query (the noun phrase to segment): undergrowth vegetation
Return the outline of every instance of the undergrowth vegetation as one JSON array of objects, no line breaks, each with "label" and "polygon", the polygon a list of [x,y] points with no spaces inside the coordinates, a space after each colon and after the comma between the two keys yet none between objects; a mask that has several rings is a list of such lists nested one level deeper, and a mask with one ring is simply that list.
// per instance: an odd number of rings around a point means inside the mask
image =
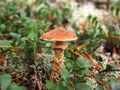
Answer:
[{"label": "undergrowth vegetation", "polygon": [[[11,0],[13,1],[5,0],[1,0],[0,3],[0,89],[3,90],[47,90],[48,88],[51,90],[120,90],[120,7],[119,3],[110,7],[109,11],[105,11],[105,16],[104,14],[102,20],[96,16],[92,15],[88,15],[82,23],[80,21],[81,16],[74,22],[73,12],[77,9],[71,2],[63,1],[56,3],[51,3],[46,0],[36,0],[35,2],[29,3],[25,0]],[[64,51],[64,63],[63,67],[60,71],[60,75],[57,83],[49,81],[50,76],[52,69],[52,62],[54,58],[54,53],[51,48],[51,44],[55,41],[45,41],[40,38],[42,34],[51,30],[58,27],[62,27],[67,29],[77,34],[78,39],[75,41],[65,42],[69,44],[68,48]]]}]

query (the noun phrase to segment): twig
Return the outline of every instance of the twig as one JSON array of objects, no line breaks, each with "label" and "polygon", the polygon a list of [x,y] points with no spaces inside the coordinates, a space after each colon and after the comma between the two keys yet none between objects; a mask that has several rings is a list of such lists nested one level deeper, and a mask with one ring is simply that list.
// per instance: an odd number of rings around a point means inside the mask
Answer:
[{"label": "twig", "polygon": [[16,48],[20,49],[24,47],[19,47],[7,46],[0,45],[0,48]]},{"label": "twig", "polygon": [[13,81],[18,80],[18,79],[22,77],[23,76],[18,76],[15,78],[11,80]]},{"label": "twig", "polygon": [[111,69],[109,70],[104,70],[99,72],[99,73],[108,72],[120,71],[120,69]]},{"label": "twig", "polygon": [[96,66],[97,70],[101,70],[101,66],[99,65],[97,61],[95,61],[91,55],[86,52],[85,55],[87,56],[88,60],[89,60],[94,64],[92,65]]},{"label": "twig", "polygon": [[98,79],[95,75],[92,74],[91,76],[101,85],[105,87],[107,90],[111,90],[111,88],[105,84],[102,80]]},{"label": "twig", "polygon": [[38,90],[42,90],[40,83],[36,75],[34,75],[34,78],[37,84],[38,88]]},{"label": "twig", "polygon": [[69,50],[74,54],[78,56],[82,56],[88,60],[91,61],[92,64],[96,67],[98,71],[102,68],[101,67],[97,62],[97,61],[94,60],[91,55],[86,52],[85,54],[80,54],[77,52],[76,52],[72,49]]}]

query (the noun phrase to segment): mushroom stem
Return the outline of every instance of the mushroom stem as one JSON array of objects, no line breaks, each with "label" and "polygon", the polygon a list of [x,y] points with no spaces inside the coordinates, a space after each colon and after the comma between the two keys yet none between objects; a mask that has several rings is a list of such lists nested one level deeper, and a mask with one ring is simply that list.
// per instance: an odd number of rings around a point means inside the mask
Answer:
[{"label": "mushroom stem", "polygon": [[65,42],[61,41],[56,41],[55,45],[56,44],[57,45],[61,45]]},{"label": "mushroom stem", "polygon": [[64,54],[64,50],[67,48],[68,44],[65,44],[65,43],[61,41],[57,41],[53,46],[52,44],[52,47],[55,53],[53,64],[53,65],[52,69],[53,67],[52,72],[50,78],[51,83],[52,82],[56,81],[53,79],[57,78],[55,77],[58,76],[61,68],[62,68],[63,60]]},{"label": "mushroom stem", "polygon": [[55,49],[54,48],[55,54],[53,63],[52,72],[50,76],[50,81],[53,82],[55,81],[55,77],[56,79],[58,74],[59,75],[60,70],[62,67],[63,60],[64,54],[64,50],[62,49],[57,49],[59,48]]}]

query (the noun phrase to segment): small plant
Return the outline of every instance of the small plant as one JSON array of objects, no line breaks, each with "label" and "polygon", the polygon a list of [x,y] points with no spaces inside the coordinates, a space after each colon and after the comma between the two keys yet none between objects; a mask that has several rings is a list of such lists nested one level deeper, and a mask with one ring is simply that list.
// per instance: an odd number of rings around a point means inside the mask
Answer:
[{"label": "small plant", "polygon": [[77,89],[75,90],[79,90],[79,88],[83,89],[84,90],[91,90],[91,87],[87,81],[86,75],[91,73],[88,68],[89,67],[91,66],[91,63],[83,58],[84,57],[80,57],[75,61],[71,61],[73,60],[66,59],[66,65],[64,69],[63,67],[60,71],[61,77],[60,83],[58,84],[57,84],[47,81],[47,84],[46,84],[48,88],[50,88],[52,90],[59,90],[63,89],[68,90],[66,89],[72,90]]},{"label": "small plant", "polygon": [[7,74],[4,74],[0,75],[0,86],[1,90],[26,90],[28,89],[22,86],[18,86],[16,83],[12,82],[12,78],[11,75]]}]

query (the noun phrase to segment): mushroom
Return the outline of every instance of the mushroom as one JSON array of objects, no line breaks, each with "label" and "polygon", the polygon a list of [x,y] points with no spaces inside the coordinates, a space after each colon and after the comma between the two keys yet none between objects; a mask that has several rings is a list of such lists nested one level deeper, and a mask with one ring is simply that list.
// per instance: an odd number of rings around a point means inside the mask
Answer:
[{"label": "mushroom", "polygon": [[64,54],[64,50],[68,47],[68,44],[64,43],[64,41],[70,41],[78,39],[77,38],[76,34],[64,29],[65,28],[58,28],[56,29],[55,29],[43,34],[41,37],[41,39],[51,41],[57,41],[52,45],[52,49],[53,49],[55,53],[52,67],[52,72],[50,76],[50,81],[52,82],[56,81],[54,80],[57,75],[59,75],[60,70],[62,67]]}]

